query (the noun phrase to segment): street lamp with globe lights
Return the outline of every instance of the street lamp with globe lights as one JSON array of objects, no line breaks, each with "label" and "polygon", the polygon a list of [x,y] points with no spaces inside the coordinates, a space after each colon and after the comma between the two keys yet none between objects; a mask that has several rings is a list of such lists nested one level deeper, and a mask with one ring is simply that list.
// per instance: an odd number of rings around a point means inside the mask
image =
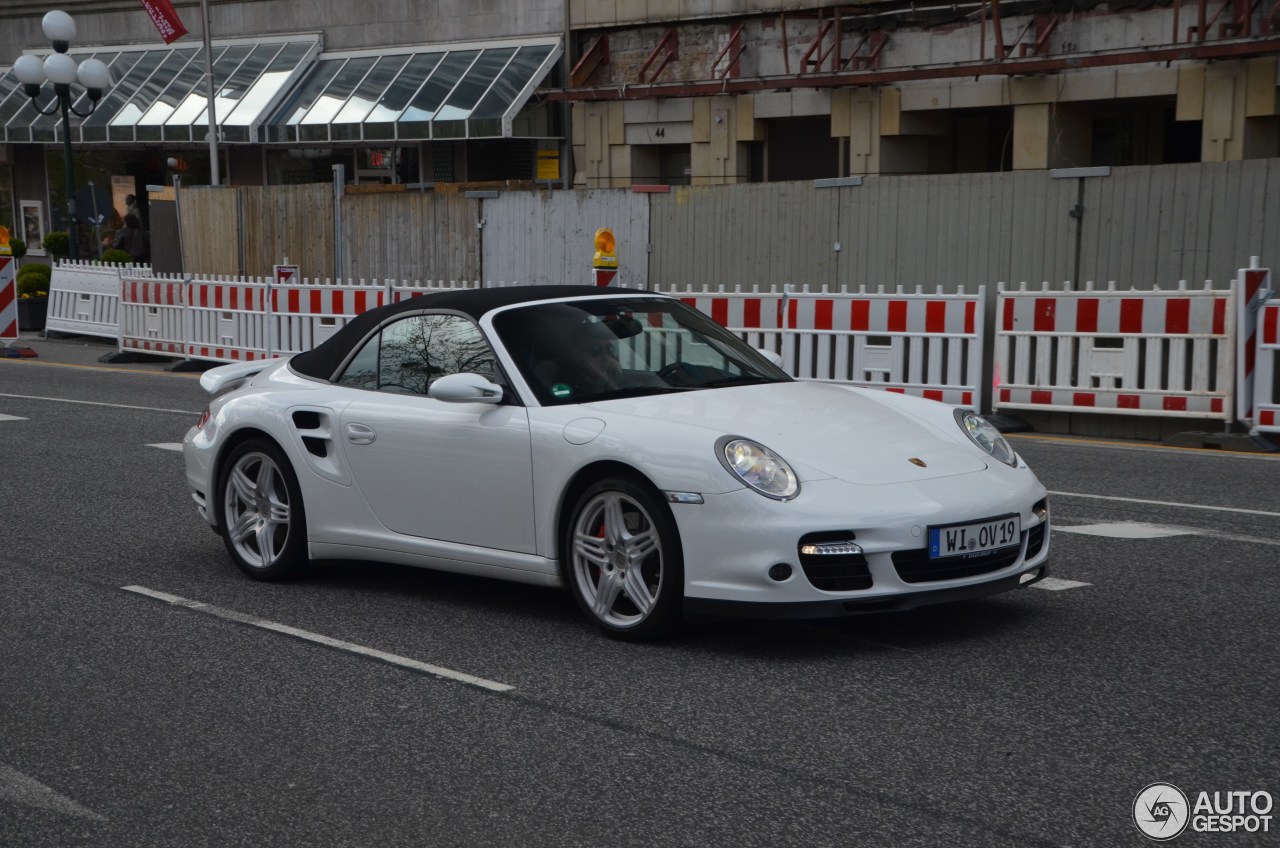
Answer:
[{"label": "street lamp with globe lights", "polygon": [[[55,10],[47,13],[42,20],[43,33],[52,43],[54,52],[42,60],[36,55],[23,55],[14,62],[13,71],[35,109],[43,115],[52,115],[58,109],[62,114],[69,245],[69,259],[78,259],[78,232],[71,147],[70,112],[84,119],[92,114],[104,92],[111,84],[110,71],[102,61],[91,58],[77,64],[67,53],[70,43],[76,33],[75,21],[66,12]],[[74,108],[70,85],[78,80],[85,89],[91,103],[87,112],[82,112]],[[47,80],[53,84],[55,99],[45,110],[37,102],[42,86]]]}]

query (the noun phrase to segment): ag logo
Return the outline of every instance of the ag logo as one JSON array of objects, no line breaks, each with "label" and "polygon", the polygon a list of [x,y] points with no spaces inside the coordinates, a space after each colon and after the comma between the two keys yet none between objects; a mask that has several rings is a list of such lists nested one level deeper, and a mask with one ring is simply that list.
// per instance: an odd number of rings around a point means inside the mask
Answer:
[{"label": "ag logo", "polygon": [[1135,798],[1133,809],[1134,823],[1144,835],[1155,841],[1168,841],[1180,835],[1188,824],[1190,810],[1185,794],[1172,784],[1156,783],[1146,786]]}]

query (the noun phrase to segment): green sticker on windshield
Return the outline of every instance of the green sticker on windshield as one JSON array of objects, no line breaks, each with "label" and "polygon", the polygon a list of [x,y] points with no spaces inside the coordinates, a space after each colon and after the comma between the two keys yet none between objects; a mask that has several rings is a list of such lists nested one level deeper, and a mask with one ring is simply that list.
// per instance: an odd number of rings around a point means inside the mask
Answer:
[{"label": "green sticker on windshield", "polygon": [[560,383],[556,383],[551,386],[550,390],[552,395],[556,398],[568,398],[572,393],[572,389],[568,384]]}]

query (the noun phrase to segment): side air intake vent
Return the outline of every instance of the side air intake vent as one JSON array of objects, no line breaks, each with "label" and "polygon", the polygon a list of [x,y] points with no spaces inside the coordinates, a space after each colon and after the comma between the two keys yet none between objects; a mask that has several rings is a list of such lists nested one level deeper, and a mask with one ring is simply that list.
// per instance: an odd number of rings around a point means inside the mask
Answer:
[{"label": "side air intake vent", "polygon": [[304,410],[297,410],[292,413],[292,418],[294,426],[300,430],[315,430],[320,428],[321,424],[321,418],[319,412]]}]

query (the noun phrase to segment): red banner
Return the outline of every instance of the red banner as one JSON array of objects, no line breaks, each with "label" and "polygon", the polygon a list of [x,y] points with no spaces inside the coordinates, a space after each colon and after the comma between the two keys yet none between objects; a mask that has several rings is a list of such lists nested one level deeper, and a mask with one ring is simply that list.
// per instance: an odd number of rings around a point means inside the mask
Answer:
[{"label": "red banner", "polygon": [[142,4],[166,44],[170,44],[188,33],[178,16],[170,0],[142,0]]}]

